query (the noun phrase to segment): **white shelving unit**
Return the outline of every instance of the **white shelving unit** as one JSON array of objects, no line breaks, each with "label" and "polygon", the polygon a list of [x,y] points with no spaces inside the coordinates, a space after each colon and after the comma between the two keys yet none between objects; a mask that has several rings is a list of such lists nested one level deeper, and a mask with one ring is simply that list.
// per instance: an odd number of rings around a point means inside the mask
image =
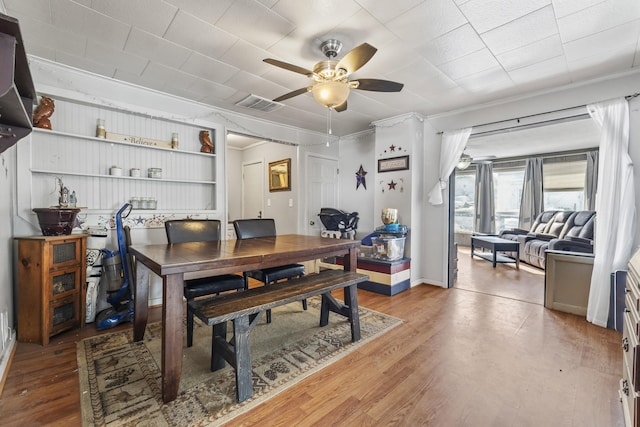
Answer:
[{"label": "white shelving unit", "polygon": [[[199,131],[208,130],[212,136],[215,130],[167,119],[147,117],[136,113],[130,113],[66,101],[56,100],[56,110],[52,118],[53,130],[35,129],[31,138],[30,167],[32,183],[32,200],[44,201],[37,206],[48,206],[56,202],[56,178],[60,177],[69,189],[76,192],[79,206],[86,206],[88,210],[103,211],[114,210],[133,197],[157,199],[157,211],[165,212],[182,211],[215,211],[217,207],[216,190],[216,154],[200,153]],[[108,137],[108,132],[159,140],[170,141],[172,133],[178,133],[179,144],[177,149],[137,144],[94,137],[97,118],[104,119]],[[162,168],[162,178],[148,178],[147,171],[151,168]],[[113,165],[122,169],[122,175],[110,175],[109,170]],[[128,176],[131,168],[139,168],[142,176],[136,177]]]}]

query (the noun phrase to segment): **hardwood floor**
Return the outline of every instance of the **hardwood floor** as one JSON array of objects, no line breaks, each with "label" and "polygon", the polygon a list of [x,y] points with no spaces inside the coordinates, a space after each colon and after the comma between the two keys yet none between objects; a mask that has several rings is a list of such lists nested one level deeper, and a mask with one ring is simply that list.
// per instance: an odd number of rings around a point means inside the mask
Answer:
[{"label": "hardwood floor", "polygon": [[[459,279],[456,287],[449,290],[427,285],[417,286],[392,297],[359,290],[360,305],[404,319],[402,325],[233,421],[231,425],[396,425],[471,426],[623,426],[622,411],[617,392],[622,366],[619,332],[590,325],[581,317],[545,309],[540,302],[521,300],[513,288],[527,294],[525,287],[535,286],[538,279],[524,269],[517,273],[522,282],[514,283],[512,267],[500,266],[494,270],[489,262],[478,260]],[[96,333],[93,324],[82,329],[61,334],[53,338],[48,347],[19,343],[0,401],[1,424],[27,426],[51,424],[71,426],[80,424],[79,392],[75,350],[77,340]],[[159,309],[151,309],[151,316],[159,317]],[[502,296],[495,296],[506,289],[513,289]]]}]

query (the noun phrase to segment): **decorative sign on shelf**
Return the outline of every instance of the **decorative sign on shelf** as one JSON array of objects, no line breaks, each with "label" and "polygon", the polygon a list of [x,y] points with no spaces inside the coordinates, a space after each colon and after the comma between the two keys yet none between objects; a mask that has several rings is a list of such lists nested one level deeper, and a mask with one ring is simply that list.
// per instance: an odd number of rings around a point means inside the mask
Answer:
[{"label": "decorative sign on shelf", "polygon": [[110,140],[126,142],[139,145],[152,146],[166,148],[173,148],[171,141],[163,141],[142,137],[132,136],[114,133],[112,132],[106,132],[106,139]]},{"label": "decorative sign on shelf", "polygon": [[409,157],[407,154],[406,156],[402,156],[378,160],[378,172],[386,172],[404,170],[409,170]]}]

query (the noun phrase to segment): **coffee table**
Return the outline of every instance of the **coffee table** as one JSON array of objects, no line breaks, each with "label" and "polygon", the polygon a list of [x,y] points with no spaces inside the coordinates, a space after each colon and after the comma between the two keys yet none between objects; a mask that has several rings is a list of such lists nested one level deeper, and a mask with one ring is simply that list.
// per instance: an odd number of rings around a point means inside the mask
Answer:
[{"label": "coffee table", "polygon": [[[494,269],[497,263],[516,263],[516,269],[519,269],[519,243],[511,240],[505,239],[495,236],[485,236],[480,235],[471,237],[471,257],[476,256],[492,262]],[[497,252],[515,252],[516,254],[515,259],[500,254]],[[492,253],[484,252],[475,252],[475,247],[488,249]]]}]

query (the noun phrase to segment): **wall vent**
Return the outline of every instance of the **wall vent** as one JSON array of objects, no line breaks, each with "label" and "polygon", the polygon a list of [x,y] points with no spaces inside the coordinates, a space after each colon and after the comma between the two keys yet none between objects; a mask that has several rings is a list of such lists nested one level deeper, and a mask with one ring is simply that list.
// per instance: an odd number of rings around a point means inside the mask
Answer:
[{"label": "wall vent", "polygon": [[235,104],[236,105],[252,109],[261,111],[268,112],[274,111],[284,106],[284,104],[277,102],[272,101],[268,99],[252,94]]}]

